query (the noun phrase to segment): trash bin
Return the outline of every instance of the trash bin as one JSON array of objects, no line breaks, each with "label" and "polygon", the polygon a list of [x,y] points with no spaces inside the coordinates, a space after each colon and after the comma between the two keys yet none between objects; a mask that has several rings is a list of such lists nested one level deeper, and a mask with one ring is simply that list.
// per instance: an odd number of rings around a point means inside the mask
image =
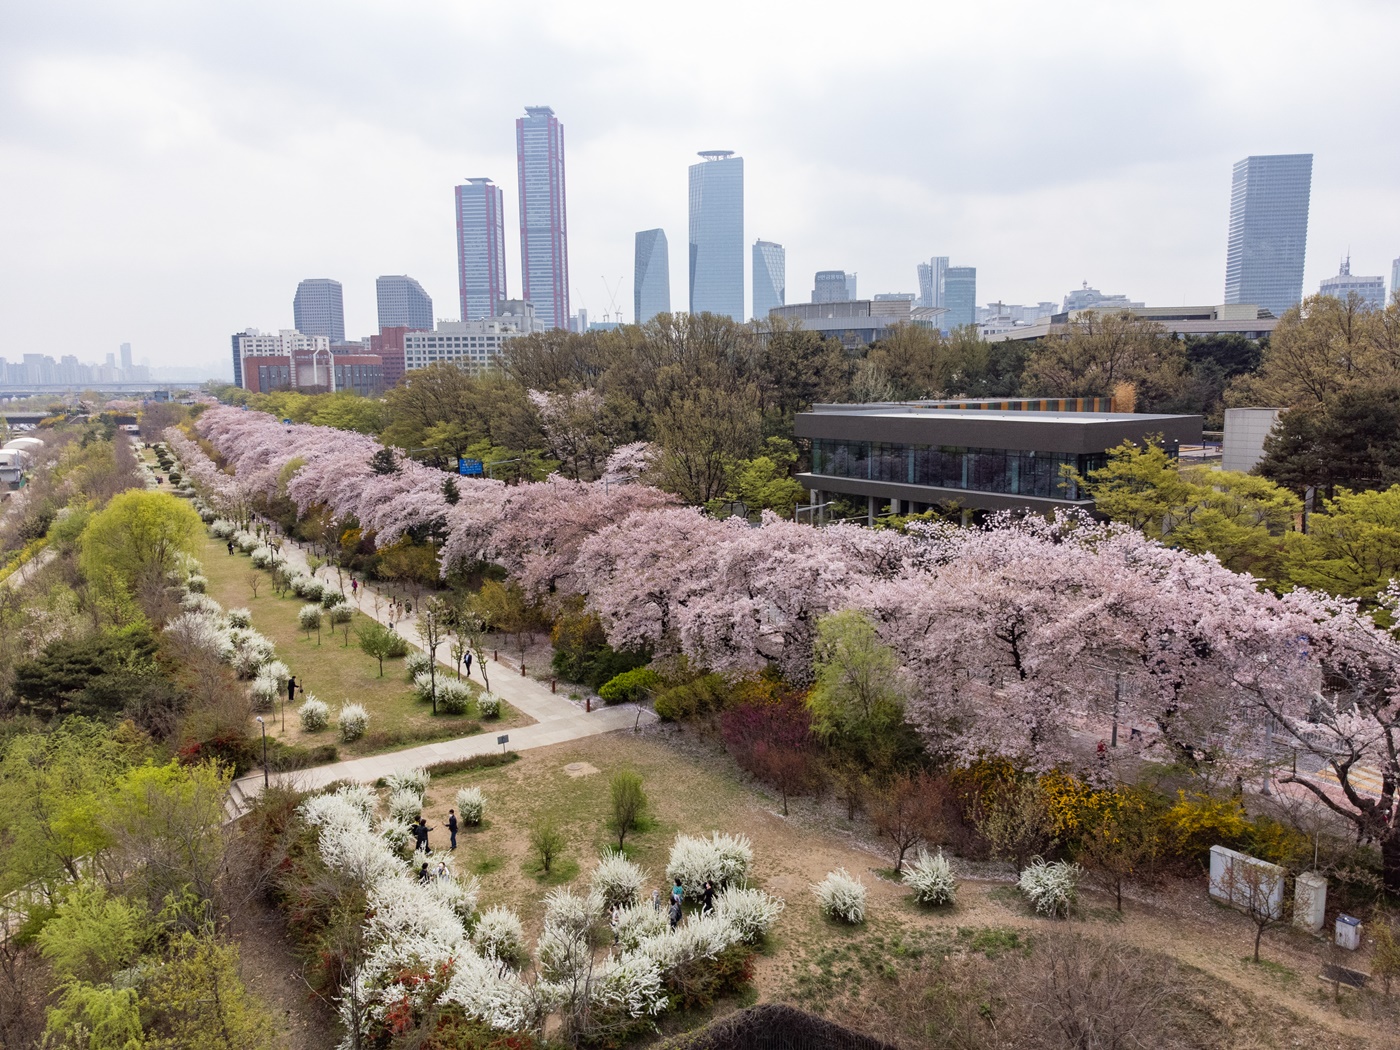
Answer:
[{"label": "trash bin", "polygon": [[1345,949],[1354,951],[1360,949],[1361,935],[1361,923],[1359,919],[1349,915],[1343,914],[1338,916],[1335,926],[1335,941],[1336,945]]}]

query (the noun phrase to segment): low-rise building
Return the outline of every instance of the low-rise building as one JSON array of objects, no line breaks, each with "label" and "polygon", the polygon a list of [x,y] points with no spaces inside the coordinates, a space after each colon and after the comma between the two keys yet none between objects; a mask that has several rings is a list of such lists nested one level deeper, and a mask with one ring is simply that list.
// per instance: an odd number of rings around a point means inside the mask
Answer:
[{"label": "low-rise building", "polygon": [[410,331],[403,334],[404,369],[409,371],[442,362],[458,364],[467,367],[485,367],[494,361],[506,341],[533,332],[542,332],[546,327],[536,319],[532,304],[523,300],[506,300],[500,304],[496,315],[488,319],[464,321],[439,321],[436,329],[429,331]]},{"label": "low-rise building", "polygon": [[327,336],[309,336],[292,329],[272,334],[249,329],[233,337],[237,375],[243,388],[260,393],[282,390],[297,390],[305,392],[333,392],[347,388],[366,396],[375,396],[384,389],[382,360],[377,354],[363,352],[362,344],[340,342],[333,347]]},{"label": "low-rise building", "polygon": [[818,405],[796,417],[795,434],[811,441],[811,470],[796,476],[819,507],[833,492],[866,501],[871,519],[886,505],[895,513],[917,513],[934,506],[956,505],[967,510],[1028,510],[1043,513],[1066,507],[1092,509],[1093,501],[1063,476],[1063,468],[1072,467],[1082,475],[1106,465],[1108,450],[1126,441],[1157,440],[1174,456],[1180,445],[1201,443],[1202,416],[1137,414],[1084,410],[1103,408],[1103,399],[1058,399],[1040,402],[1053,410],[1029,411],[986,407],[990,402],[937,402],[940,408],[917,402]]},{"label": "low-rise building", "polygon": [[895,325],[909,324],[936,329],[940,327],[940,320],[947,311],[939,307],[929,308],[916,306],[912,299],[893,299],[859,300],[794,304],[773,308],[767,316],[798,323],[805,329],[838,339],[847,347],[855,348],[883,339]]},{"label": "low-rise building", "polygon": [[990,328],[982,333],[987,341],[1032,340],[1054,335],[1066,335],[1072,322],[1085,320],[1097,315],[1113,315],[1125,313],[1140,319],[1156,321],[1170,334],[1180,337],[1237,334],[1252,339],[1262,338],[1272,333],[1278,322],[1269,312],[1251,304],[1225,304],[1219,305],[1168,307],[1094,307],[1067,313],[1058,313],[1029,325],[1014,326],[1002,329]]},{"label": "low-rise building", "polygon": [[1356,293],[1368,308],[1379,310],[1386,306],[1386,290],[1384,277],[1380,275],[1372,276],[1352,275],[1350,271],[1350,256],[1342,261],[1337,275],[1322,280],[1320,284],[1320,294],[1332,296],[1345,301],[1351,293]]}]

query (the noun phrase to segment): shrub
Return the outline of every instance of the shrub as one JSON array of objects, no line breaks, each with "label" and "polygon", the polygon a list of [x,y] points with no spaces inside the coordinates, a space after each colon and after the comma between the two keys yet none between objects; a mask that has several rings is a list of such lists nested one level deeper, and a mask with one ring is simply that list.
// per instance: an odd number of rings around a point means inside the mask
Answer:
[{"label": "shrub", "polygon": [[232,536],[236,527],[233,522],[222,519],[216,519],[210,524],[209,529],[211,535],[217,538],[226,540]]},{"label": "shrub", "polygon": [[272,711],[281,692],[281,686],[276,678],[262,672],[253,682],[250,688],[250,692],[255,711],[261,713]]},{"label": "shrub", "polygon": [[646,877],[642,869],[619,852],[609,849],[604,851],[590,878],[592,891],[601,897],[606,908],[636,904]]},{"label": "shrub", "polygon": [[344,595],[340,591],[330,588],[326,588],[323,592],[320,599],[320,603],[323,609],[329,610],[346,602]]},{"label": "shrub", "polygon": [[347,704],[341,707],[338,719],[338,726],[342,741],[348,743],[357,740],[365,734],[369,720],[369,716],[365,708],[359,704]]},{"label": "shrub", "polygon": [[276,679],[280,688],[285,688],[287,683],[291,676],[290,669],[281,660],[272,660],[261,668],[260,675],[265,675]]},{"label": "shrub", "polygon": [[497,906],[489,909],[481,914],[472,933],[472,943],[484,954],[492,956],[516,970],[528,960],[528,954],[525,948],[523,926],[517,915],[508,909]]},{"label": "shrub", "polygon": [[784,908],[784,901],[761,890],[733,886],[725,888],[715,899],[715,912],[733,927],[742,941],[747,944],[756,945],[762,941]]},{"label": "shrub", "polygon": [[828,874],[824,880],[812,887],[823,913],[830,917],[852,924],[864,923],[866,916],[867,888],[843,868]]},{"label": "shrub", "polygon": [[617,936],[620,948],[624,951],[634,951],[641,942],[650,938],[665,935],[668,931],[668,919],[665,911],[656,907],[650,902],[644,901],[634,905],[622,908],[612,923],[613,932]]},{"label": "shrub", "polygon": [[431,779],[429,772],[421,767],[393,771],[383,778],[385,785],[391,792],[404,789],[409,789],[421,796],[425,794]]},{"label": "shrub", "polygon": [[501,711],[501,700],[498,695],[488,692],[482,692],[475,697],[480,717],[487,719],[494,719],[500,717]]},{"label": "shrub", "polygon": [[562,852],[565,844],[564,836],[554,823],[546,819],[535,824],[530,833],[530,846],[544,874],[550,873],[552,864]]},{"label": "shrub", "polygon": [[200,574],[191,574],[187,579],[185,585],[188,590],[194,593],[206,593],[208,581],[206,577]]},{"label": "shrub", "polygon": [[434,662],[431,656],[425,652],[418,651],[409,655],[404,664],[404,670],[408,681],[415,682],[419,675],[428,673]]},{"label": "shrub", "polygon": [[752,847],[746,836],[735,836],[714,832],[709,839],[678,834],[672,846],[666,872],[667,878],[673,881],[679,878],[686,896],[698,900],[706,881],[710,881],[717,890],[729,885],[740,884],[745,880],[752,862]]},{"label": "shrub", "polygon": [[646,700],[661,686],[662,680],[656,672],[648,668],[637,668],[615,676],[600,687],[599,696],[605,702],[610,704],[627,702],[638,703]]},{"label": "shrub", "polygon": [[474,786],[460,789],[457,793],[455,801],[459,818],[464,825],[473,826],[480,825],[483,818],[486,798],[480,787]]},{"label": "shrub", "polygon": [[322,611],[320,606],[315,604],[307,604],[302,606],[298,613],[298,624],[301,629],[309,634],[314,631],[319,632],[322,621]]},{"label": "shrub", "polygon": [[903,883],[913,891],[915,900],[918,904],[933,906],[951,905],[955,903],[956,881],[949,863],[941,850],[934,856],[921,849],[916,857],[903,872]]},{"label": "shrub", "polygon": [[246,608],[234,608],[227,611],[227,619],[230,626],[236,628],[247,629],[251,627],[251,612]]},{"label": "shrub", "polygon": [[643,823],[648,802],[641,776],[634,771],[623,769],[614,774],[610,783],[610,796],[611,806],[609,827],[618,837],[618,850],[623,847],[627,834],[639,828]]},{"label": "shrub", "polygon": [[657,695],[654,706],[659,717],[666,720],[680,720],[718,711],[724,706],[728,693],[728,686],[722,676],[712,673],[703,675],[690,682],[667,689]]},{"label": "shrub", "polygon": [[410,646],[406,639],[393,630],[389,630],[385,654],[386,658],[402,658],[408,655]]},{"label": "shrub", "polygon": [[256,568],[265,569],[273,562],[274,552],[270,547],[265,545],[255,548],[251,554],[251,563]]},{"label": "shrub", "polygon": [[408,787],[391,790],[388,800],[389,815],[391,820],[411,823],[416,822],[421,814],[424,799],[422,794]]},{"label": "shrub", "polygon": [[327,615],[330,623],[333,626],[343,625],[351,622],[354,616],[354,610],[349,605],[343,604],[337,604],[330,609]]},{"label": "shrub", "polygon": [[1065,918],[1077,899],[1077,889],[1082,870],[1078,865],[1067,862],[1048,863],[1036,857],[1021,873],[1017,886],[1038,912],[1052,918]]},{"label": "shrub", "polygon": [[236,546],[243,554],[250,554],[260,545],[260,541],[255,536],[250,533],[241,531],[234,534],[233,538]]},{"label": "shrub", "polygon": [[[473,699],[472,687],[465,682],[439,673],[436,677],[437,704],[440,710],[452,715],[464,715],[470,711]],[[433,679],[428,673],[420,673],[415,680],[416,691],[419,699],[425,702],[431,702],[432,697]]]},{"label": "shrub", "polygon": [[272,642],[260,633],[249,629],[234,628],[230,633],[230,639],[232,650],[229,661],[235,672],[242,678],[248,679],[256,676],[262,668],[273,660],[275,648]]},{"label": "shrub", "polygon": [[309,694],[303,703],[298,709],[298,716],[303,730],[310,732],[322,731],[328,727],[330,720],[329,706]]}]

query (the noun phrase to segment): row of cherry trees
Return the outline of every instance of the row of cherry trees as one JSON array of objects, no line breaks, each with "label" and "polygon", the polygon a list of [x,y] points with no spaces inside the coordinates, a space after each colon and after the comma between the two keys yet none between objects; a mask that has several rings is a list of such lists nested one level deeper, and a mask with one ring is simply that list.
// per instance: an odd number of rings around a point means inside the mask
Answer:
[{"label": "row of cherry trees", "polygon": [[[810,677],[815,623],[834,609],[864,611],[901,663],[907,718],[934,749],[966,756],[996,753],[1042,769],[1081,754],[1115,722],[1139,729],[1130,742],[1138,750],[1234,767],[1266,759],[1269,745],[1301,752],[1300,771],[1327,767],[1340,789],[1299,777],[1301,785],[1383,846],[1392,887],[1400,891],[1400,646],[1349,604],[1304,590],[1276,596],[1208,557],[1165,548],[1130,529],[1094,524],[1082,518],[1000,520],[987,530],[929,526],[909,536],[840,524],[820,530],[766,516],[760,527],[709,517],[648,486],[550,481],[509,487],[490,480],[460,480],[460,500],[448,502],[441,472],[403,459],[387,474],[370,466],[381,446],[366,436],[312,426],[283,425],[268,415],[215,407],[197,425],[234,472],[229,484],[271,498],[282,480],[301,513],[324,505],[338,521],[354,521],[384,544],[433,521],[443,529],[442,565],[485,559],[502,564],[534,598],[584,595],[615,647],[684,654],[713,671],[746,673],[773,662],[794,682]],[[1380,796],[1357,787],[1362,767],[1382,778]]]}]

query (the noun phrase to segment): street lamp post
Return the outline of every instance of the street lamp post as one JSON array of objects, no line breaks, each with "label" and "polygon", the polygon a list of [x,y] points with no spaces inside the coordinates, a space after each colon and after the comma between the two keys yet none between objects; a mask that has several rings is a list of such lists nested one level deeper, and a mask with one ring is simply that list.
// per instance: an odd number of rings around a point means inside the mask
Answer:
[{"label": "street lamp post", "polygon": [[256,720],[260,726],[262,734],[262,743],[264,772],[265,790],[269,785],[269,774],[267,754],[267,749],[266,726],[263,718],[259,715]]}]

